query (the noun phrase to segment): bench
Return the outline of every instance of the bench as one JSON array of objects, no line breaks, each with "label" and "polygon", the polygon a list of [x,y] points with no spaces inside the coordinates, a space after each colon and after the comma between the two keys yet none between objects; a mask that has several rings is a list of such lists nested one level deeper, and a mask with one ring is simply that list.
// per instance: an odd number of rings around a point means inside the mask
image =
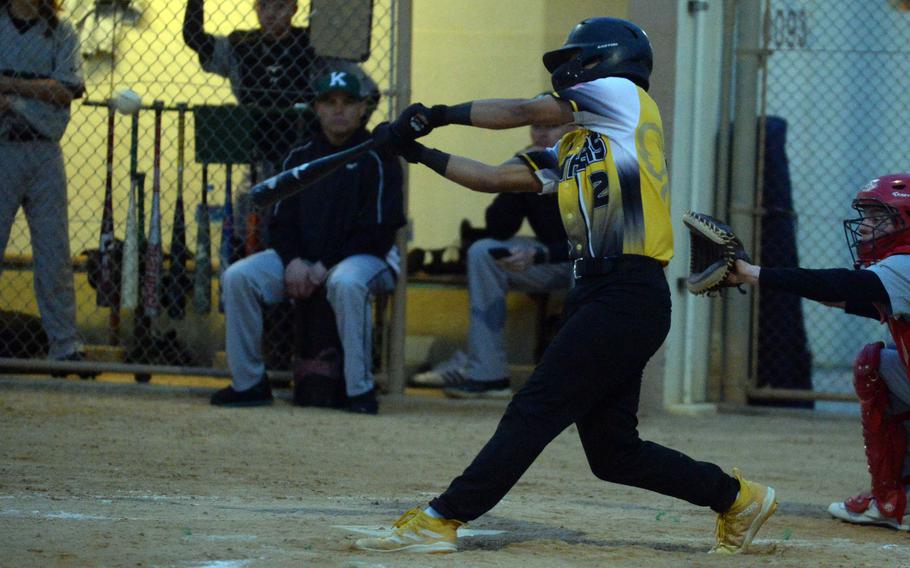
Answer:
[{"label": "bench", "polygon": [[[535,304],[536,315],[535,320],[534,358],[535,362],[539,360],[548,344],[549,327],[548,316],[548,308],[551,297],[550,292],[535,292],[517,288],[509,290],[526,294]],[[419,272],[408,276],[407,285],[430,286],[468,290],[467,276],[463,274],[428,274]]]}]

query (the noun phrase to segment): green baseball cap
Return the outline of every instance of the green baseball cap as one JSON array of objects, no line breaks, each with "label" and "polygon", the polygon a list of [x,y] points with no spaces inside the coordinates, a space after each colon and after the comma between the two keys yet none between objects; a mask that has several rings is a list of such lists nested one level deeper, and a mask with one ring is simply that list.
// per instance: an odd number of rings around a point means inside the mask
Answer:
[{"label": "green baseball cap", "polygon": [[331,69],[319,77],[315,84],[315,93],[317,100],[328,93],[334,91],[341,91],[346,93],[357,99],[362,99],[361,85],[359,80],[354,74],[347,70],[339,69]]}]

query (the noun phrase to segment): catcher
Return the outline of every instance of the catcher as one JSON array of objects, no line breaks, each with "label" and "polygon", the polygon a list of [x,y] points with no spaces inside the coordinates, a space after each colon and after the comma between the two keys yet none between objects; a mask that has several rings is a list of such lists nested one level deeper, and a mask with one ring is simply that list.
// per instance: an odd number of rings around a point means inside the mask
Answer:
[{"label": "catcher", "polygon": [[[732,271],[721,280],[720,287],[746,283],[791,292],[806,298],[844,309],[847,313],[876,319],[888,324],[894,344],[870,343],[861,349],[854,362],[854,387],[859,398],[866,456],[871,477],[871,490],[830,505],[828,511],[832,516],[851,523],[881,525],[904,531],[910,530],[910,523],[905,517],[910,469],[908,457],[907,430],[910,407],[910,380],[908,376],[910,349],[910,173],[896,173],[875,178],[859,190],[851,205],[860,215],[844,221],[845,232],[856,270],[836,269],[763,268],[741,258],[731,261]],[[694,281],[714,279],[706,274],[697,274],[690,284],[690,290]],[[724,236],[715,236],[710,241],[724,240]],[[714,245],[693,245],[710,249]]]},{"label": "catcher", "polygon": [[[506,495],[549,443],[570,425],[576,424],[591,471],[602,480],[646,489],[713,509],[718,513],[715,553],[736,553],[746,548],[777,505],[774,489],[744,479],[735,469],[732,477],[715,464],[697,461],[680,452],[640,438],[637,431],[637,414],[643,367],[665,339],[670,325],[670,296],[664,270],[673,253],[661,117],[648,92],[653,50],[645,33],[633,23],[615,18],[590,18],[574,27],[563,47],[542,56],[555,91],[541,98],[480,100],[449,107],[412,105],[391,125],[380,125],[374,134],[377,143],[472,190],[484,192],[556,192],[574,263],[575,285],[567,297],[562,327],[524,387],[514,395],[494,435],[464,472],[427,507],[411,509],[396,522],[391,536],[358,540],[354,547],[368,551],[455,552],[457,527],[486,513]],[[441,125],[456,124],[492,129],[572,122],[579,126],[550,149],[526,153],[497,167],[421,146],[412,140]]]}]

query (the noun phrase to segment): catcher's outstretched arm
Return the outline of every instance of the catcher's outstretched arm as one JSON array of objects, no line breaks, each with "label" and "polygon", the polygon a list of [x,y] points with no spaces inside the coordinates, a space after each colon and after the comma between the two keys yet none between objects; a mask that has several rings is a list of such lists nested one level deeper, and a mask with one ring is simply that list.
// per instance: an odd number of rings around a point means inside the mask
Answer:
[{"label": "catcher's outstretched arm", "polygon": [[822,302],[857,302],[890,304],[890,298],[881,280],[875,272],[868,270],[855,270],[842,268],[829,269],[779,268],[764,267],[760,270],[759,285],[766,288],[790,292],[811,300]]},{"label": "catcher's outstretched arm", "polygon": [[759,282],[761,267],[747,262],[741,259],[737,259],[734,264],[734,268],[727,277],[727,281],[733,285],[746,284],[757,285]]}]

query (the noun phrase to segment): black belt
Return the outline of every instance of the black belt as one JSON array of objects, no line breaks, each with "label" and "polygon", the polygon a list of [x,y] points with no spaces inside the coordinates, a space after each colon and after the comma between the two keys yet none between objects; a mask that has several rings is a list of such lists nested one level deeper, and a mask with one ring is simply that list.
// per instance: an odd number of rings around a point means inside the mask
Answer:
[{"label": "black belt", "polygon": [[45,141],[50,140],[50,139],[28,125],[22,125],[14,124],[9,129],[4,132],[0,133],[0,140],[8,142],[22,142]]},{"label": "black belt", "polygon": [[579,279],[592,276],[609,274],[621,267],[642,267],[649,266],[662,268],[661,263],[652,257],[640,255],[620,255],[616,256],[603,258],[587,258],[575,259],[573,263],[573,275],[576,280]]}]

